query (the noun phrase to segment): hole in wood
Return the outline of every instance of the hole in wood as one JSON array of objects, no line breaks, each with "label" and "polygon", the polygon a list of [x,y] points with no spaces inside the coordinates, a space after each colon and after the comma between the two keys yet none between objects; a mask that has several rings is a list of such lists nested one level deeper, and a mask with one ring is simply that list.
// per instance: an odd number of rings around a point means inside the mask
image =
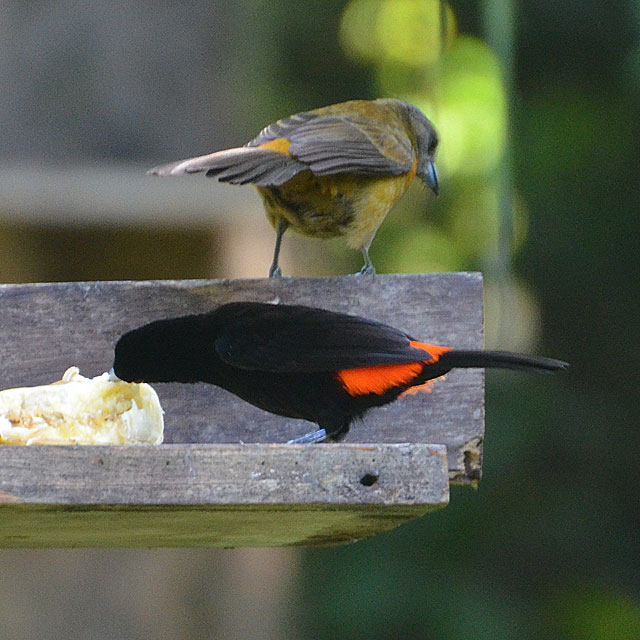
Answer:
[{"label": "hole in wood", "polygon": [[371,474],[367,473],[361,477],[360,482],[363,486],[369,487],[374,485],[378,480],[379,476],[375,474]]}]

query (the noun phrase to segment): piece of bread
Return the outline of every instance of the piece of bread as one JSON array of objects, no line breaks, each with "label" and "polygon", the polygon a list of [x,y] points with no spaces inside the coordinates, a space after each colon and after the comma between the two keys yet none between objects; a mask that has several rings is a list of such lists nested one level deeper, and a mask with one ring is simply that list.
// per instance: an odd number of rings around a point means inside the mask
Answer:
[{"label": "piece of bread", "polygon": [[113,378],[109,373],[90,379],[81,376],[77,367],[70,367],[59,381],[48,385],[0,390],[0,444],[80,444],[160,444],[163,439],[163,412],[157,395],[153,388],[147,384],[126,383]]}]

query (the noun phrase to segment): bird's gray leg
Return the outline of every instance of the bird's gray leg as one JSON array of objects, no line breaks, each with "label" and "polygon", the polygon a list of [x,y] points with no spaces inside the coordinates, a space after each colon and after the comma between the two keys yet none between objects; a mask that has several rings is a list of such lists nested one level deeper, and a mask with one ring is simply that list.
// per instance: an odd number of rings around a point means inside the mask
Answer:
[{"label": "bird's gray leg", "polygon": [[302,436],[288,441],[287,444],[309,444],[326,441],[327,437],[326,429],[320,429],[315,431],[308,433]]},{"label": "bird's gray leg", "polygon": [[276,239],[272,264],[269,271],[269,276],[270,278],[282,276],[282,272],[278,264],[279,254],[283,235],[290,224],[282,218],[278,223],[276,230]]},{"label": "bird's gray leg", "polygon": [[288,441],[287,444],[311,444],[319,442],[338,442],[343,440],[349,431],[352,418],[348,416],[344,416],[338,423],[336,420],[322,421],[319,424],[325,424],[325,427]]},{"label": "bird's gray leg", "polygon": [[369,256],[368,248],[363,247],[362,252],[364,260],[364,265],[359,272],[353,275],[375,275],[376,271],[374,266]]},{"label": "bird's gray leg", "polygon": [[372,242],[376,232],[374,231],[365,241],[361,247],[362,254],[364,259],[364,265],[361,270],[353,275],[375,275],[376,271],[374,266],[369,256],[369,248]]}]

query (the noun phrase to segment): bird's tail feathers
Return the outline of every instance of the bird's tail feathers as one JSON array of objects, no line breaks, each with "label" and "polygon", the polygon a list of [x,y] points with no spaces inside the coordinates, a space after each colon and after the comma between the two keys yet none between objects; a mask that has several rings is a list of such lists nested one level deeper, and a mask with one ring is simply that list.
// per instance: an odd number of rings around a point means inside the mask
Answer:
[{"label": "bird's tail feathers", "polygon": [[569,365],[562,361],[541,356],[535,356],[503,351],[457,350],[452,350],[441,354],[437,364],[455,368],[499,368],[519,370],[543,373],[551,373],[567,369]]},{"label": "bird's tail feathers", "polygon": [[254,147],[241,147],[219,151],[206,155],[170,163],[156,167],[147,172],[149,175],[162,176],[176,176],[203,172],[209,177],[215,177],[220,181],[241,184],[251,183],[257,186],[270,186],[282,184],[300,172],[308,169],[305,165],[288,155],[270,148]]}]

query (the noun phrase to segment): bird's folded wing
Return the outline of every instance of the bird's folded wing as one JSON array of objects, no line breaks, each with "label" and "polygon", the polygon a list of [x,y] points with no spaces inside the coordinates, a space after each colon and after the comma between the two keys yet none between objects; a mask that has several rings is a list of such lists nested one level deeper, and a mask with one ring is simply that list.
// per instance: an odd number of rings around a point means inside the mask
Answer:
[{"label": "bird's folded wing", "polygon": [[252,303],[238,303],[243,309],[229,309],[233,314],[233,323],[225,323],[225,329],[215,342],[216,354],[226,363],[238,368],[277,372],[317,372],[378,365],[405,363],[424,359],[424,352],[409,345],[410,338],[401,331],[385,325],[348,315],[331,313],[323,310],[289,306],[284,309],[275,304],[266,312],[263,304],[253,307]]},{"label": "bird's folded wing", "polygon": [[405,132],[378,121],[334,115],[327,115],[310,112],[305,112],[280,120],[267,127],[253,140],[248,143],[248,148],[260,148],[264,145],[272,146],[275,141],[288,142],[288,153],[303,163],[316,175],[329,175],[346,172],[361,175],[397,175],[408,172],[414,167],[415,156],[410,141]]},{"label": "bird's folded wing", "polygon": [[367,176],[386,175],[399,175],[411,171],[415,164],[415,156],[406,133],[380,122],[363,119],[356,120],[334,115],[320,115],[309,111],[286,118],[266,127],[258,136],[243,147],[230,149],[154,167],[147,173],[159,176],[173,176],[202,172],[221,181],[236,184],[250,183],[259,186],[280,186],[301,172],[308,170],[319,176],[347,173]]}]

